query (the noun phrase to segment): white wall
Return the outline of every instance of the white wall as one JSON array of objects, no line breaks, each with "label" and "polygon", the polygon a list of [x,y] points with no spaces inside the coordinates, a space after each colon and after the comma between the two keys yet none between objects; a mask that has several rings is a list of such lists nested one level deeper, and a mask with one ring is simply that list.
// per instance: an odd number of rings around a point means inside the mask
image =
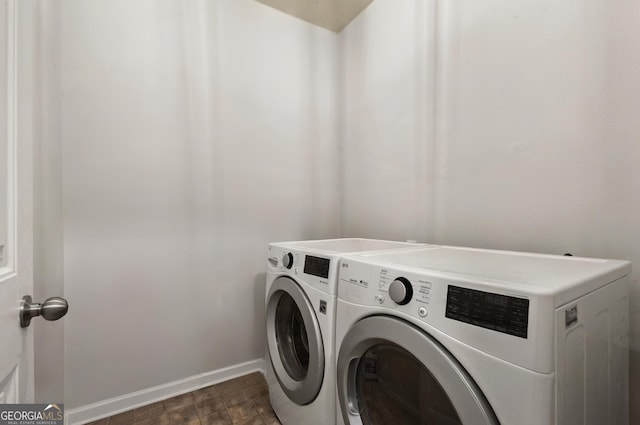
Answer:
[{"label": "white wall", "polygon": [[[640,181],[633,176],[633,160],[640,157],[640,147],[632,143],[640,127],[628,122],[613,135],[613,121],[620,123],[618,112],[613,110],[611,89],[623,78],[614,59],[617,47],[608,44],[608,33],[612,30],[606,16],[610,2],[539,2],[535,4],[493,0],[478,7],[457,1],[445,2],[441,8],[442,41],[440,45],[438,110],[440,114],[437,144],[439,180],[437,195],[436,237],[447,242],[516,247],[528,250],[635,259],[628,233],[633,225],[631,211],[640,209],[636,187]],[[630,91],[638,90],[637,78],[625,78]],[[618,102],[620,107],[632,111],[637,101]],[[638,47],[627,43],[619,48],[632,50]]]},{"label": "white wall", "polygon": [[339,235],[337,122],[334,108],[337,78],[336,36],[250,0],[233,0],[177,2],[170,0],[65,0],[62,5],[61,44],[65,294],[71,306],[66,321],[65,404],[72,408],[264,356],[263,324],[264,260],[268,242],[276,240],[334,237]]},{"label": "white wall", "polygon": [[[415,234],[429,242],[627,259],[634,262],[631,315],[632,349],[640,351],[640,220],[640,177],[635,169],[640,162],[640,123],[637,119],[640,101],[640,2],[576,1],[437,1],[436,49],[416,52],[406,46],[414,41],[415,24],[411,9],[419,13],[420,1],[377,0],[340,35],[341,73],[345,76],[343,136],[344,164],[343,233],[347,235],[378,235],[396,239]],[[417,103],[407,92],[416,88],[416,73],[422,70],[412,65],[421,54],[435,62],[436,96],[423,101],[435,103],[435,117],[428,114],[416,119]],[[420,119],[433,128],[422,137],[414,137]],[[410,203],[413,195],[418,200],[425,196],[431,209]],[[364,89],[348,87],[358,79],[366,84]],[[632,355],[632,370],[640,370],[636,354]],[[416,231],[415,219],[424,222],[425,231]],[[427,161],[410,159],[415,152]],[[640,388],[636,377],[631,385]],[[632,400],[640,395],[636,388]]]},{"label": "white wall", "polygon": [[[612,4],[608,2],[438,2],[377,0],[338,36],[316,28],[248,0],[174,2],[167,0],[104,1],[68,0],[61,2],[61,94],[65,272],[65,294],[72,305],[66,323],[65,401],[68,409],[262,356],[263,258],[267,241],[338,236],[364,236],[624,258],[640,262],[638,180],[632,167],[640,158],[634,137],[640,130],[634,120],[640,99],[638,76],[638,0]],[[639,276],[634,272],[633,347],[640,351]],[[339,112],[342,165],[338,170],[337,116]]]},{"label": "white wall", "polygon": [[433,3],[421,1],[394,1],[376,0],[339,34],[341,147],[342,145],[342,223],[345,236],[357,235],[402,240],[425,240],[430,234],[426,219],[433,208],[432,194],[423,187],[428,178],[431,149],[425,142],[429,137],[433,127],[428,118],[433,115],[432,104],[434,60],[426,54],[433,45],[434,22]]}]

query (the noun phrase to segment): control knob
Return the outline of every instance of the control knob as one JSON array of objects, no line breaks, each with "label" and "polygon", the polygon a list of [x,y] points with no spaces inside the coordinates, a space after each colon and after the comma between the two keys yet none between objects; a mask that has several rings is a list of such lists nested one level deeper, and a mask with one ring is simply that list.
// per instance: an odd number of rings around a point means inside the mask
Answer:
[{"label": "control knob", "polygon": [[413,289],[410,281],[403,277],[398,277],[390,284],[389,289],[389,295],[391,299],[395,302],[400,305],[404,305],[408,304],[411,300],[413,296]]},{"label": "control knob", "polygon": [[282,260],[283,266],[288,269],[291,269],[293,265],[294,259],[293,255],[290,251],[289,253],[284,254]]}]

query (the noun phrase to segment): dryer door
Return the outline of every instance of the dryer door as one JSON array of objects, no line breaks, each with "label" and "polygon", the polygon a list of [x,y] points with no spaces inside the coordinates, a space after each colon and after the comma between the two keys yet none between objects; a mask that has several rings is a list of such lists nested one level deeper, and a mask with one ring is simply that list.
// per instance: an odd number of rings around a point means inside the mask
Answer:
[{"label": "dryer door", "polygon": [[394,423],[409,425],[435,424],[494,425],[498,423],[494,413],[480,390],[470,376],[449,352],[427,333],[413,325],[397,318],[382,316],[371,316],[358,322],[350,329],[341,345],[338,360],[338,389],[341,412],[345,424],[379,425]]},{"label": "dryer door", "polygon": [[292,401],[300,405],[310,404],[317,396],[322,386],[325,363],[324,348],[320,328],[312,305],[302,289],[292,278],[282,276],[276,279],[273,283],[267,298],[267,342],[270,359],[277,378],[283,390]]}]

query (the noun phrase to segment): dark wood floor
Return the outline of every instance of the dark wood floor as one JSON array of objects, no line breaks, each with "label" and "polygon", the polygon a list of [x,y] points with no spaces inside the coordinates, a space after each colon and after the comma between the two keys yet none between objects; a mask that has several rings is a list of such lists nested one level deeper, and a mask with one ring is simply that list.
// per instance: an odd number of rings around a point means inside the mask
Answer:
[{"label": "dark wood floor", "polygon": [[142,407],[91,423],[90,425],[281,425],[270,405],[268,394],[268,387],[262,374],[257,372],[239,378],[208,387],[189,393]]}]

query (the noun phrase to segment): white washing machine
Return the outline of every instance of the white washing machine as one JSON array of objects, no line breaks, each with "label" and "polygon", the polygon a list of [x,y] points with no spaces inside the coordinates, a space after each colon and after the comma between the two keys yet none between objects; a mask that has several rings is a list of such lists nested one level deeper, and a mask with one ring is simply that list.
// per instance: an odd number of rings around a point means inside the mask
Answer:
[{"label": "white washing machine", "polygon": [[336,408],[334,339],[338,265],[342,254],[348,253],[381,250],[417,248],[421,244],[362,239],[336,239],[328,240],[272,243],[269,247],[266,286],[266,324],[267,332],[266,373],[272,405],[283,425],[330,425],[335,423]]},{"label": "white washing machine", "polygon": [[341,261],[336,323],[338,423],[365,425],[402,424],[602,425],[628,424],[628,317],[629,301],[628,288],[629,262],[621,261],[448,247],[436,247],[402,252],[345,256]]}]

